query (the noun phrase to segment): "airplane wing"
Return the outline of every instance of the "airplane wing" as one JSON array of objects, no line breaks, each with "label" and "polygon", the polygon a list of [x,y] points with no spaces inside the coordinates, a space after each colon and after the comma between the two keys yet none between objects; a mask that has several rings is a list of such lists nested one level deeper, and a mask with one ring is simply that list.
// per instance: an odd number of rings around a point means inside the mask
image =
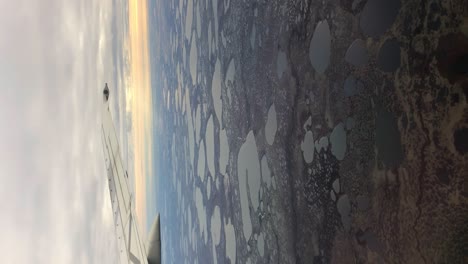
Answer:
[{"label": "airplane wing", "polygon": [[109,91],[106,83],[104,91],[104,105],[101,130],[105,159],[105,163],[107,171],[109,188],[118,247],[120,259],[123,263],[144,264],[160,263],[160,237],[159,214],[154,223],[149,239],[150,243],[149,253],[152,254],[147,255],[145,246],[141,239],[141,236],[134,208],[134,199],[128,181],[128,175],[123,165],[119,147],[118,140],[110,112],[108,100],[109,96]]}]

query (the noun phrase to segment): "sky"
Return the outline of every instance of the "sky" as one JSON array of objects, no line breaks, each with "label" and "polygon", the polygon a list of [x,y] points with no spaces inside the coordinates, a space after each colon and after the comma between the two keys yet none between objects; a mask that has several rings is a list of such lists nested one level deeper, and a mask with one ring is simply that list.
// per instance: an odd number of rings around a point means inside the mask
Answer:
[{"label": "sky", "polygon": [[147,218],[146,211],[146,179],[153,174],[152,167],[152,145],[151,141],[153,133],[152,122],[152,105],[151,82],[150,73],[151,69],[148,43],[148,30],[147,5],[146,0],[129,1],[129,48],[130,58],[129,73],[131,79],[126,92],[127,102],[127,107],[132,117],[132,141],[134,160],[135,190],[135,198],[136,210],[141,229],[143,234],[147,234],[146,225]]},{"label": "sky", "polygon": [[[103,85],[107,82],[115,96],[111,102],[125,153],[123,153],[130,172],[134,172],[135,190],[144,189],[143,175],[149,170],[140,152],[147,143],[143,136],[150,132],[150,123],[144,124],[149,117],[146,106],[151,100],[145,87],[150,85],[142,71],[148,71],[149,67],[137,56],[146,56],[131,50],[143,50],[144,32],[134,41],[136,26],[132,26],[130,8],[118,1],[103,0],[63,1],[59,0],[0,0],[0,66],[0,223],[2,233],[0,237],[1,263],[117,263],[114,228],[105,171],[100,129]],[[144,205],[138,203],[138,197],[145,194],[136,192],[138,214],[143,215]]]}]

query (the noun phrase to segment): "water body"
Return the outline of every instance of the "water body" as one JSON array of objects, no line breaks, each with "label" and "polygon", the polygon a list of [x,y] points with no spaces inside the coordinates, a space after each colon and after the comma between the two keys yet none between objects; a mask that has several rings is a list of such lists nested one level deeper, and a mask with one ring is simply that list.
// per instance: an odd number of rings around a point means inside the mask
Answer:
[{"label": "water body", "polygon": [[346,129],[349,130],[353,129],[355,126],[356,121],[355,121],[353,117],[348,117],[346,120]]},{"label": "water body", "polygon": [[393,167],[399,165],[403,159],[403,150],[401,144],[400,135],[397,124],[395,116],[391,113],[385,110],[381,110],[378,115],[376,119],[376,144],[379,156],[385,165],[389,167]]},{"label": "water body", "polygon": [[351,216],[350,218],[351,207],[349,199],[347,195],[345,194],[340,197],[337,202],[337,209],[339,213],[341,216],[342,223],[346,231],[347,230],[348,231],[350,229],[351,225]]},{"label": "water body", "polygon": [[355,95],[357,92],[359,83],[361,83],[353,76],[351,75],[347,77],[344,84],[344,93],[346,97],[350,97]]},{"label": "water body", "polygon": [[268,112],[268,116],[265,128],[265,132],[267,143],[270,145],[272,145],[274,141],[277,130],[277,121],[275,105],[273,104],[270,108]]},{"label": "water body", "polygon": [[314,140],[313,136],[312,131],[307,131],[307,132],[301,145],[301,149],[303,152],[303,157],[306,163],[310,163],[313,161],[314,155]]},{"label": "water body", "polygon": [[462,154],[466,154],[468,151],[468,127],[463,127],[458,129],[457,129],[454,134],[454,144],[457,151]]},{"label": "water body", "polygon": [[379,51],[377,62],[378,67],[383,71],[388,72],[394,72],[400,65],[400,45],[398,41],[394,39],[388,39],[382,46]]},{"label": "water body", "polygon": [[286,53],[282,51],[279,51],[277,57],[277,75],[280,80],[283,74],[287,69],[288,68],[288,64],[287,60]]},{"label": "water body", "polygon": [[357,205],[358,209],[363,211],[368,209],[370,205],[370,201],[369,198],[363,195],[359,195],[357,198]]},{"label": "water body", "polygon": [[336,193],[340,193],[340,183],[339,179],[336,179],[333,183],[332,185],[333,189],[335,192]]},{"label": "water body", "polygon": [[368,59],[367,49],[366,45],[364,41],[360,39],[356,39],[350,46],[347,51],[345,56],[345,60],[349,63],[357,67],[363,66],[367,63]]},{"label": "water body", "polygon": [[373,37],[377,37],[381,35],[386,32],[393,23],[400,9],[400,5],[401,5],[399,0],[368,0],[362,12],[360,22],[360,26],[363,32],[369,36]]},{"label": "water body", "polygon": [[339,123],[333,130],[330,136],[330,141],[332,154],[339,160],[343,160],[346,152],[347,147],[346,138],[346,131],[345,131],[343,123]]},{"label": "water body", "polygon": [[319,73],[324,73],[328,66],[330,62],[331,48],[331,36],[329,27],[328,22],[325,20],[319,22],[316,27],[312,38],[310,42],[309,51],[309,55],[310,61],[315,70]]},{"label": "water body", "polygon": [[379,239],[371,230],[367,230],[367,231],[363,233],[358,236],[358,240],[365,242],[369,249],[373,251],[378,253],[382,253],[385,248],[385,246],[381,243]]}]

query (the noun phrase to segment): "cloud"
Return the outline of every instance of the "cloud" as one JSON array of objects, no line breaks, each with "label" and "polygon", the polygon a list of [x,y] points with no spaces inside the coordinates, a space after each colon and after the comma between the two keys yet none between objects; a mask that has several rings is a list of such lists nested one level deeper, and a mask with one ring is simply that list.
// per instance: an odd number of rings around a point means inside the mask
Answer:
[{"label": "cloud", "polygon": [[120,41],[111,32],[113,17],[111,0],[76,1],[42,0],[0,1],[0,57],[0,118],[3,122],[0,127],[0,221],[1,228],[0,245],[2,252],[2,263],[117,263],[114,232],[105,172],[100,134],[101,92],[104,82],[117,79],[113,68],[112,43]]}]

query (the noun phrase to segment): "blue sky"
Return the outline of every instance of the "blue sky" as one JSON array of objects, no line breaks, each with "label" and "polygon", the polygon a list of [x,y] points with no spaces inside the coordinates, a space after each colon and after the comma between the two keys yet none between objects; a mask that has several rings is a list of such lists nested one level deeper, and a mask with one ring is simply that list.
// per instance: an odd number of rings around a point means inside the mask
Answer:
[{"label": "blue sky", "polygon": [[[113,9],[111,0],[62,1],[58,0],[22,0],[14,1],[0,0],[0,10],[4,11],[0,19],[0,118],[1,122],[0,135],[0,213],[2,263],[116,263],[114,232],[103,160],[102,146],[99,132],[102,101],[101,92],[105,82],[114,82],[115,87],[123,87],[125,70],[125,58],[118,55],[124,47],[114,44],[122,42],[125,35],[125,7],[118,2]],[[124,111],[117,108],[116,101],[125,102],[125,98],[115,97],[114,107],[120,114],[114,113],[121,121]],[[123,141],[126,135],[124,127],[120,132]],[[111,23],[116,23],[117,27],[112,30]]]}]

